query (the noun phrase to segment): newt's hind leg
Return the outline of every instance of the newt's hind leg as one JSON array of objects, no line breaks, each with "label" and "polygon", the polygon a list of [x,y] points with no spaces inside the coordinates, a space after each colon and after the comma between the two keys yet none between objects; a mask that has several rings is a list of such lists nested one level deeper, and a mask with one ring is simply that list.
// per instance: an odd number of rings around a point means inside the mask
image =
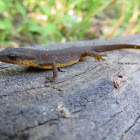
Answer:
[{"label": "newt's hind leg", "polygon": [[[57,66],[55,62],[45,62],[47,63],[42,63],[38,65],[43,67],[44,66],[49,66],[47,67],[51,66],[53,71],[53,77],[51,78],[46,77],[46,79],[47,79],[51,82],[55,82],[55,81],[58,76],[58,71]],[[46,80],[45,83],[47,83]]]},{"label": "newt's hind leg", "polygon": [[105,60],[105,59],[101,57],[105,56],[107,55],[103,55],[97,52],[93,51],[89,51],[84,53],[83,53],[80,58],[80,61],[82,61],[88,57],[93,57],[97,60],[99,61],[100,59]]}]

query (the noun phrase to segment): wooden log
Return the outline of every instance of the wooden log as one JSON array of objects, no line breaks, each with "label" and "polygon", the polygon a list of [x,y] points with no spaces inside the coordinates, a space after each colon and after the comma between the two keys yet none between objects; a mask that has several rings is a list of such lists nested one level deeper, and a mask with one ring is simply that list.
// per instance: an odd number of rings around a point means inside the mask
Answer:
[{"label": "wooden log", "polygon": [[[0,140],[11,140],[9,139],[18,140],[18,139],[25,140],[101,140],[105,139],[110,140],[116,140],[120,139],[125,140],[138,140],[140,137],[140,50],[118,50],[102,53],[107,55],[106,61],[95,61],[94,58],[87,58],[86,60],[65,68],[62,68],[56,83],[48,83],[44,86],[45,77],[52,76],[52,70],[43,70],[10,64],[0,62]],[[97,40],[74,42],[60,43],[49,45],[32,46],[35,47],[46,47],[50,49],[56,49],[75,46],[85,46],[107,44],[129,43],[140,45],[140,34],[124,37],[107,40]]]}]

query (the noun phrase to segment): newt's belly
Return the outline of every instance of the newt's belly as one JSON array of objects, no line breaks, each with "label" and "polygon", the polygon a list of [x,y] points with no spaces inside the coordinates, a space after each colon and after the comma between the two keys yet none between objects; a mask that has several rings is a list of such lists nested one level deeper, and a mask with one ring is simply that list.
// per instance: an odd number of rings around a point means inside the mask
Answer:
[{"label": "newt's belly", "polygon": [[[48,64],[47,66],[47,64],[45,65],[41,64],[43,65],[39,65],[38,62],[37,62],[33,60],[26,60],[22,61],[19,61],[12,64],[25,65],[26,65],[30,67],[34,67],[42,69],[52,69],[52,65]],[[78,60],[80,59],[76,60],[66,63],[62,64],[60,63],[56,63],[58,69],[59,68],[66,67],[74,64],[80,61]]]},{"label": "newt's belly", "polygon": [[[78,60],[80,59],[73,61],[63,64],[58,63],[57,66],[57,68],[61,68],[69,66],[74,64],[80,61]],[[42,66],[44,65],[40,66],[39,65],[37,66],[33,66],[35,67],[43,69],[52,69],[52,66],[50,65],[46,65]]]}]

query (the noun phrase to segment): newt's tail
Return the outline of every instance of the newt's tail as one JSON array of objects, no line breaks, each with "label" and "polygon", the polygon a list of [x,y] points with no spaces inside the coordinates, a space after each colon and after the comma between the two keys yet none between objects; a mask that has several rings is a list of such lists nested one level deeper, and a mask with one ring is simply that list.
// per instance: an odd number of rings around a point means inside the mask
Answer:
[{"label": "newt's tail", "polygon": [[103,45],[95,46],[94,45],[93,50],[97,52],[102,52],[114,50],[123,49],[140,49],[140,45],[130,44],[114,44],[110,45]]}]

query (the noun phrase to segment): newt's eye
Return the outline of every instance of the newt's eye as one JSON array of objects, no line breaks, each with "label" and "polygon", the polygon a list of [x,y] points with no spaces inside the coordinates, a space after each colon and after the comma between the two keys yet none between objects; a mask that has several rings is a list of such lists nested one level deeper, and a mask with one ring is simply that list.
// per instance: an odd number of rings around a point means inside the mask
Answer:
[{"label": "newt's eye", "polygon": [[16,54],[8,54],[9,59],[14,60],[16,60],[18,57],[18,55]]}]

